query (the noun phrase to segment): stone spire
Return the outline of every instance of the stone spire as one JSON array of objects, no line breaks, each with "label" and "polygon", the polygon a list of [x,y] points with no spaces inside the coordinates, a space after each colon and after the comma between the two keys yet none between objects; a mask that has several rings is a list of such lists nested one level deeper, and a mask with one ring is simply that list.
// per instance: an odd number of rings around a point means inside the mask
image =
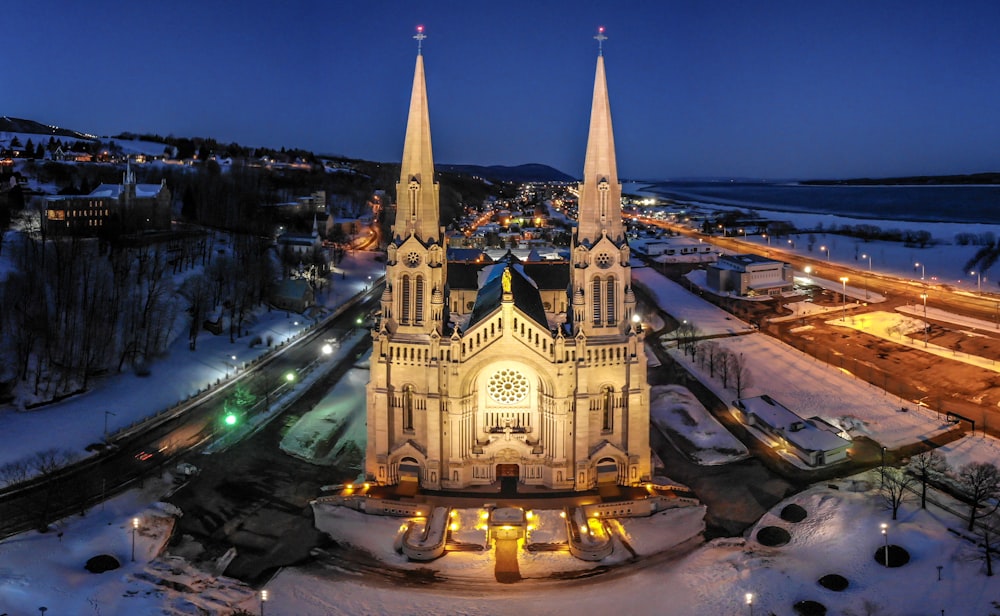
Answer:
[{"label": "stone spire", "polygon": [[[610,107],[605,74],[604,58],[602,52],[597,59],[597,64],[587,148],[582,183],[578,186],[580,194],[577,243],[592,245],[605,233],[616,245],[624,240],[621,212],[621,188],[618,178]],[[600,44],[606,39],[602,28],[597,38]]]},{"label": "stone spire", "polygon": [[[439,216],[439,186],[434,180],[434,173],[428,103],[425,82],[423,58],[419,45],[416,62],[399,180],[397,184],[397,209],[392,234],[401,241],[412,235],[426,244],[440,241]],[[415,38],[420,46],[426,36],[421,25]]]}]

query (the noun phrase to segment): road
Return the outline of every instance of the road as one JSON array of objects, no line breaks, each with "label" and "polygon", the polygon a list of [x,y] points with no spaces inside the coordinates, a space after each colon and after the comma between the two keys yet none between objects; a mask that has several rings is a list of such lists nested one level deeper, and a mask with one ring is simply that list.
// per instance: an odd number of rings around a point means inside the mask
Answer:
[{"label": "road", "polygon": [[340,338],[349,330],[356,328],[367,313],[378,305],[383,285],[377,285],[338,316],[328,320],[285,351],[251,368],[240,378],[207,394],[184,412],[134,435],[118,440],[110,450],[41,477],[34,481],[0,492],[0,538],[35,528],[44,529],[52,521],[74,513],[83,513],[89,508],[176,463],[182,457],[197,450],[224,433],[223,408],[226,399],[237,382],[260,394],[282,388],[281,376],[297,371],[317,359],[326,340],[333,337]]}]

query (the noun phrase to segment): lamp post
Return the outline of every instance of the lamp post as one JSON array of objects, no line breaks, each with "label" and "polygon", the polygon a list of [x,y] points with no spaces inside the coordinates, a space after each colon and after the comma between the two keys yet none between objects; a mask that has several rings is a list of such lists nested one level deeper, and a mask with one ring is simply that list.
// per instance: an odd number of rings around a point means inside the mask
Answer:
[{"label": "lamp post", "polygon": [[825,252],[826,253],[827,261],[831,260],[830,259],[830,251],[828,247],[824,245],[820,247],[820,250]]},{"label": "lamp post", "polygon": [[850,278],[846,277],[841,277],[838,279],[842,282],[843,288],[842,294],[843,304],[843,312],[842,321],[846,322],[846,284]]},{"label": "lamp post", "polygon": [[889,558],[888,527],[888,523],[881,523],[881,532],[884,538],[884,547],[885,565],[888,569],[889,565]]},{"label": "lamp post", "polygon": [[767,241],[768,246],[770,247],[771,243],[771,239],[770,235],[766,234],[762,234],[762,237],[766,239]]},{"label": "lamp post", "polygon": [[262,589],[260,592],[260,616],[264,616],[264,612],[265,604],[269,599],[269,595],[268,590]]},{"label": "lamp post", "polygon": [[920,267],[921,269],[921,280],[925,280],[925,264],[919,262],[915,262],[913,267]]},{"label": "lamp post", "polygon": [[927,321],[927,303],[928,293],[921,293],[920,297],[923,301],[924,323],[924,345],[926,349],[928,345],[928,331],[929,327]]},{"label": "lamp post", "polygon": [[136,532],[139,527],[139,518],[135,516],[132,520],[132,533],[131,556],[131,561],[135,563],[135,538]]},{"label": "lamp post", "polygon": [[749,612],[749,616],[753,616],[753,593],[745,593],[745,599],[747,607]]},{"label": "lamp post", "polygon": [[974,271],[970,271],[970,275],[976,275],[977,277],[977,294],[981,294],[981,279],[982,277],[981,272]]},{"label": "lamp post", "polygon": [[872,256],[867,254],[862,254],[862,258],[867,258],[868,262],[868,275],[865,279],[865,292],[866,300],[869,299],[868,277],[870,278],[872,274]]}]

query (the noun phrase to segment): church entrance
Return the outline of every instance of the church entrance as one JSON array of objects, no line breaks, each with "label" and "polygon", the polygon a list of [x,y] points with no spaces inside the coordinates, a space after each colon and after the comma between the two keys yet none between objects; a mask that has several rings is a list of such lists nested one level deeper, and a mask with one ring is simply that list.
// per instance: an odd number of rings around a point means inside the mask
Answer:
[{"label": "church entrance", "polygon": [[498,464],[496,468],[496,476],[499,480],[501,485],[500,495],[506,497],[512,497],[517,495],[517,486],[519,478],[519,465],[515,464]]}]

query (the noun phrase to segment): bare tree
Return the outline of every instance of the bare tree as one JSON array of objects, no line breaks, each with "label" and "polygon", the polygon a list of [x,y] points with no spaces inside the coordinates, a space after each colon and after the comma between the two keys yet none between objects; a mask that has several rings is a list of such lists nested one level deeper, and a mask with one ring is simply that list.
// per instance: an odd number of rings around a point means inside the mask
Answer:
[{"label": "bare tree", "polygon": [[882,476],[881,486],[879,492],[887,509],[892,510],[892,519],[896,521],[899,508],[911,495],[911,486],[917,479],[913,476],[908,474],[901,469],[893,467],[882,467],[880,471]]},{"label": "bare tree", "polygon": [[675,336],[679,347],[686,353],[694,354],[694,346],[701,333],[695,325],[685,320],[679,325],[675,331]]},{"label": "bare tree", "polygon": [[720,351],[721,349],[718,343],[714,341],[708,341],[704,343],[706,360],[710,373],[710,377],[714,378],[716,370],[721,356]]},{"label": "bare tree", "polygon": [[993,576],[993,553],[997,551],[995,546],[993,545],[1000,536],[1000,516],[995,511],[989,514],[981,516],[975,530],[976,540],[976,546],[980,552],[975,556],[984,562],[986,570],[986,574],[989,578]]},{"label": "bare tree", "polygon": [[720,349],[718,356],[718,372],[724,388],[728,388],[732,375],[733,364],[730,359],[732,353],[726,349]]},{"label": "bare tree", "polygon": [[930,450],[912,457],[908,465],[908,470],[919,478],[921,482],[921,508],[926,508],[926,502],[927,486],[931,473],[941,474],[947,471],[948,465],[944,455],[936,450]]},{"label": "bare tree", "polygon": [[[1000,496],[1000,471],[995,464],[984,462],[973,462],[962,466],[959,470],[959,481],[969,499],[970,509],[968,530],[973,531],[979,508],[985,505],[990,501]],[[996,511],[998,504],[994,503],[992,509],[984,515],[989,515]]]},{"label": "bare tree", "polygon": [[746,358],[743,353],[731,353],[726,357],[726,361],[730,364],[729,371],[731,373],[736,393],[737,399],[742,398],[744,389],[754,384],[752,377]]}]

